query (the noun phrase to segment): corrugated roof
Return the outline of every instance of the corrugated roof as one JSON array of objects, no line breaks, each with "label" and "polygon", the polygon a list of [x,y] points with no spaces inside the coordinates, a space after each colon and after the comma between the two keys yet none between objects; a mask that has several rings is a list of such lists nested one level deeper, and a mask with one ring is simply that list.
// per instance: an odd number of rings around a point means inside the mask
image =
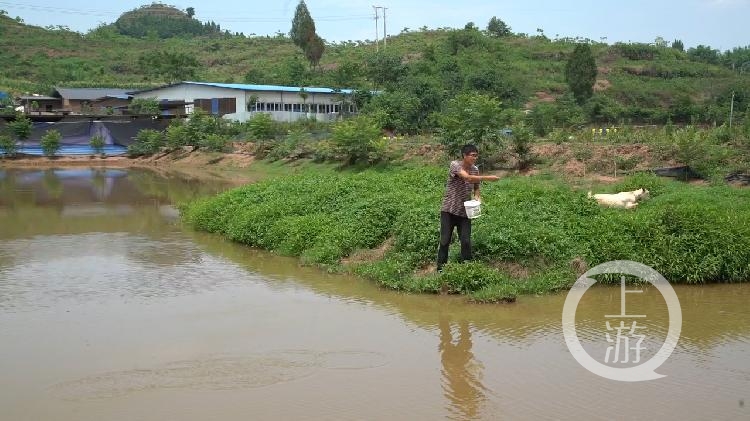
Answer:
[{"label": "corrugated roof", "polygon": [[[273,91],[292,92],[299,93],[303,87],[297,87],[270,85],[243,84],[202,82],[185,81],[155,88],[138,91],[132,91],[129,93],[138,93],[147,92],[159,89],[185,84],[207,86],[230,89],[234,89],[248,91]],[[331,88],[319,87],[304,87],[304,91],[311,93],[341,93],[350,94],[354,91],[350,89],[342,89],[338,91]]]},{"label": "corrugated roof", "polygon": [[30,101],[37,100],[49,100],[58,101],[61,99],[60,98],[45,96],[22,96],[18,98],[21,100],[32,100]]},{"label": "corrugated roof", "polygon": [[129,89],[111,88],[65,88],[55,87],[55,90],[62,98],[76,100],[92,100],[109,96],[123,96],[128,94]]},{"label": "corrugated roof", "polygon": [[104,97],[101,98],[108,99],[118,99],[127,100],[131,98],[131,95],[125,94],[121,95],[107,95]]}]

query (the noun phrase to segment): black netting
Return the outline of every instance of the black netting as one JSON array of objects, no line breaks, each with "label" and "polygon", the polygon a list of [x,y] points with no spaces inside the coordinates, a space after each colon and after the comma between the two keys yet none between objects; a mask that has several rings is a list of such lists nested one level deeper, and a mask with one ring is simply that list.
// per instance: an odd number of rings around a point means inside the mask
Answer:
[{"label": "black netting", "polygon": [[23,142],[25,146],[38,146],[43,136],[50,130],[57,130],[62,136],[61,145],[88,145],[92,137],[96,135],[102,135],[106,145],[117,145],[126,147],[133,143],[135,138],[140,131],[146,129],[164,131],[169,124],[168,120],[156,119],[97,121],[68,121],[64,119],[57,122],[34,122],[31,136]]},{"label": "black netting", "polygon": [[134,142],[137,135],[141,130],[148,129],[162,131],[166,130],[169,123],[169,120],[156,120],[150,119],[148,120],[136,120],[124,122],[118,122],[114,121],[110,122],[102,122],[104,129],[108,131],[109,135],[113,140],[114,144],[124,146],[128,146]]}]

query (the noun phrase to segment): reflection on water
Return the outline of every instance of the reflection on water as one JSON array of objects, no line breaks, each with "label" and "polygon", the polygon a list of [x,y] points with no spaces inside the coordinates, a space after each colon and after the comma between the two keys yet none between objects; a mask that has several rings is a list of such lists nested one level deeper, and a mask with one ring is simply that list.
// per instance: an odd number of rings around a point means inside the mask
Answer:
[{"label": "reflection on water", "polygon": [[164,218],[175,221],[178,215],[175,205],[195,197],[220,191],[228,188],[228,184],[219,181],[211,182],[188,180],[176,176],[164,177],[146,170],[97,168],[69,168],[36,170],[0,169],[0,215],[4,222],[0,227],[0,238],[28,237],[34,235],[94,232],[141,232],[147,235],[165,231]]},{"label": "reflection on water", "polygon": [[479,414],[480,405],[485,399],[485,391],[481,381],[483,365],[475,359],[472,350],[471,332],[468,321],[460,320],[457,324],[457,338],[455,342],[451,323],[448,317],[442,316],[439,320],[440,339],[439,350],[441,357],[444,394],[450,404],[448,409],[461,419],[475,419]]},{"label": "reflection on water", "polygon": [[[459,297],[410,295],[384,290],[367,281],[299,266],[297,260],[249,249],[213,235],[191,232],[180,225],[175,203],[225,189],[226,185],[158,176],[148,171],[84,170],[0,171],[0,405],[4,410],[2,419],[108,420],[277,419],[600,419],[623,418],[670,419],[750,419],[750,376],[750,293],[748,284],[675,288],[683,309],[683,331],[677,350],[661,369],[667,378],[644,384],[622,384],[600,379],[581,368],[566,350],[560,326],[564,296],[523,297],[513,305],[471,305]],[[586,292],[576,316],[579,337],[592,355],[605,355],[604,315],[619,312],[619,288],[595,287]],[[627,306],[648,315],[649,348],[654,349],[664,333],[666,311],[663,299],[651,288]]]}]

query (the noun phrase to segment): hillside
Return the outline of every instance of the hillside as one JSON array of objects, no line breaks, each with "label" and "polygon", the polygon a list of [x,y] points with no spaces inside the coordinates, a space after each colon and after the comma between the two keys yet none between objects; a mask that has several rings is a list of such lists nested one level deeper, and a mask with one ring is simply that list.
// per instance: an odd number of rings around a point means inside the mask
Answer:
[{"label": "hillside", "polygon": [[217,34],[221,32],[219,26],[212,22],[204,24],[192,17],[194,9],[190,8],[188,12],[184,12],[174,7],[158,3],[148,4],[122,14],[112,26],[119,34],[134,37],[156,36],[163,39],[179,36],[193,36]]},{"label": "hillside", "polygon": [[[207,34],[166,37],[158,32],[155,23],[149,31],[140,26],[141,36],[121,35],[124,22],[144,22],[144,9],[124,14],[115,24],[102,26],[86,34],[59,29],[46,29],[22,24],[6,16],[0,17],[0,91],[45,93],[54,85],[81,86],[146,86],[184,79],[295,85],[320,85],[366,89],[378,88],[398,92],[401,105],[416,101],[420,122],[456,94],[463,91],[478,91],[496,98],[506,106],[544,111],[552,124],[572,124],[590,121],[663,123],[668,119],[678,122],[722,123],[728,117],[731,94],[735,93],[734,112],[740,117],[750,104],[750,75],[741,67],[732,70],[720,53],[713,50],[684,52],[671,47],[640,44],[591,44],[598,70],[594,97],[574,115],[562,115],[570,109],[564,74],[566,60],[578,40],[551,40],[543,36],[511,35],[495,37],[472,27],[460,30],[427,30],[404,32],[389,39],[387,53],[375,55],[373,43],[352,41],[327,45],[319,67],[311,70],[302,54],[285,35],[255,37],[211,31]],[[176,21],[199,22],[179,11],[173,11]],[[747,55],[748,48],[737,51]]]}]

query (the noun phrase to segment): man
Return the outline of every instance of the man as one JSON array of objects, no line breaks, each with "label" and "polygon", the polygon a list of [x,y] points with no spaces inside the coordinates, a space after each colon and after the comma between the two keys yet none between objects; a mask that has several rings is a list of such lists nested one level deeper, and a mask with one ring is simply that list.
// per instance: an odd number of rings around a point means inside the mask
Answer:
[{"label": "man", "polygon": [[469,144],[464,146],[461,151],[463,159],[452,161],[449,168],[449,175],[441,208],[441,218],[440,239],[437,262],[437,270],[441,271],[448,258],[449,246],[452,239],[453,230],[456,226],[461,244],[461,261],[471,260],[471,222],[466,213],[464,205],[464,201],[470,200],[472,192],[475,200],[480,200],[480,181],[494,181],[500,178],[494,175],[480,176],[476,163],[478,156],[478,149],[473,145]]}]

